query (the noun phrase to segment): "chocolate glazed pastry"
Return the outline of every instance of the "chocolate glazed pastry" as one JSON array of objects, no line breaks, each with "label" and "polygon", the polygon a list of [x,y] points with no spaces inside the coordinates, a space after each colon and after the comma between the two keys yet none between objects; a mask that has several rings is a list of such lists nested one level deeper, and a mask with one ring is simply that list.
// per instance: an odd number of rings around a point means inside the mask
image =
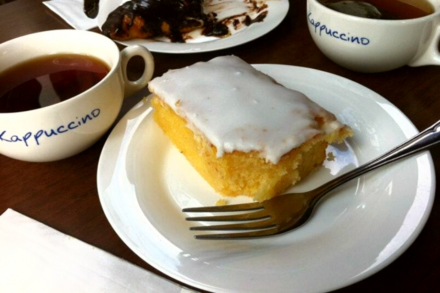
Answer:
[{"label": "chocolate glazed pastry", "polygon": [[86,15],[90,18],[94,18],[97,16],[99,9],[99,0],[84,0],[84,11]]},{"label": "chocolate glazed pastry", "polygon": [[149,38],[159,36],[168,36],[172,42],[184,42],[183,34],[198,28],[207,27],[213,28],[209,30],[210,35],[221,36],[225,35],[229,33],[228,29],[224,24],[215,22],[215,16],[203,14],[202,0],[133,0],[124,3],[111,13],[108,17],[102,28],[105,35],[113,39],[120,40],[124,40],[136,38]]},{"label": "chocolate glazed pastry", "polygon": [[[268,12],[262,10],[267,9],[267,5],[258,6],[253,0],[247,0],[252,6],[252,10],[261,12],[255,19],[251,19],[247,14],[234,15],[220,21],[216,19],[216,13],[205,14],[203,10],[203,0],[133,0],[126,2],[110,13],[102,28],[104,34],[112,39],[121,41],[138,38],[143,39],[162,36],[166,36],[173,42],[185,42],[185,34],[199,28],[203,29],[201,33],[206,36],[224,37],[231,34],[226,24],[233,21],[234,27],[240,23],[238,18],[243,17],[243,24],[248,26],[256,22],[261,22],[266,17]],[[96,17],[99,7],[99,0],[84,0],[84,12],[91,18]]]}]

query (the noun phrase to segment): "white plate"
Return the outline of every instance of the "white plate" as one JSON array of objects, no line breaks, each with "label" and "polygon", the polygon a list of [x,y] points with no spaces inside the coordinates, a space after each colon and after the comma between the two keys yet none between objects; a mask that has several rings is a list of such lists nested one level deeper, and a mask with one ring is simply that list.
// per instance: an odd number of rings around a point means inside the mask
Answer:
[{"label": "white plate", "polygon": [[[103,149],[98,168],[98,190],[104,211],[113,228],[125,243],[145,261],[169,276],[197,288],[218,292],[316,292],[329,291],[352,284],[373,274],[389,264],[405,251],[418,235],[427,220],[433,201],[435,189],[435,175],[430,154],[426,152],[372,172],[341,187],[320,204],[313,218],[305,225],[289,233],[270,238],[240,241],[207,241],[195,240],[180,210],[184,207],[214,204],[219,197],[170,143],[153,121],[149,102],[145,99],[132,109],[115,127]],[[324,167],[292,190],[304,190],[320,184],[357,165],[371,160],[417,133],[416,128],[397,108],[376,93],[347,79],[312,69],[278,65],[256,65],[257,69],[267,73],[285,86],[302,91],[353,128],[355,135],[346,144],[330,150],[336,155],[336,162],[327,161]],[[246,198],[239,198],[229,203],[250,201]]]},{"label": "white plate", "polygon": [[[289,0],[265,0],[269,12],[266,18],[261,22],[253,24],[240,30],[229,37],[222,38],[218,38],[199,36],[194,39],[191,43],[173,43],[150,39],[138,39],[126,41],[116,41],[119,43],[127,46],[136,44],[144,46],[153,52],[182,54],[206,52],[224,49],[240,45],[249,42],[266,34],[278,26],[285,17],[289,9]],[[101,2],[99,12],[97,18],[100,30],[110,13],[127,0],[107,0]],[[235,1],[240,2],[244,0],[235,0],[227,1],[221,0],[218,2],[231,2]]]}]

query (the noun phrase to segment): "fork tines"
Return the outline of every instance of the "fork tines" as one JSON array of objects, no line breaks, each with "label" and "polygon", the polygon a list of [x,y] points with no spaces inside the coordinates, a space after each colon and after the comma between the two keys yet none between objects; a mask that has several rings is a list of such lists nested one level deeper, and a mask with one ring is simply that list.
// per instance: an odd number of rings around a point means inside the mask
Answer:
[{"label": "fork tines", "polygon": [[186,212],[227,212],[246,211],[259,210],[264,209],[264,207],[261,203],[255,202],[255,203],[241,204],[231,205],[217,206],[199,207],[189,208],[185,208],[181,211]]},{"label": "fork tines", "polygon": [[[215,213],[224,212],[229,212],[229,215],[211,216],[187,217],[186,221],[215,222],[238,222],[238,223],[215,225],[207,225],[190,227],[190,230],[197,231],[231,231],[235,233],[195,235],[195,239],[246,239],[271,235],[277,232],[277,225],[272,222],[270,216],[264,210],[264,206],[260,203],[251,203],[249,204],[244,204],[219,206],[188,208],[183,209],[183,212],[211,212]],[[234,213],[236,212],[250,212],[248,213]],[[239,231],[245,231],[247,232],[237,233]]]},{"label": "fork tines", "polygon": [[204,240],[245,240],[249,239],[262,238],[262,237],[274,235],[279,233],[278,229],[275,226],[275,228],[263,230],[239,233],[231,233],[211,234],[197,235],[193,236],[197,239]]}]

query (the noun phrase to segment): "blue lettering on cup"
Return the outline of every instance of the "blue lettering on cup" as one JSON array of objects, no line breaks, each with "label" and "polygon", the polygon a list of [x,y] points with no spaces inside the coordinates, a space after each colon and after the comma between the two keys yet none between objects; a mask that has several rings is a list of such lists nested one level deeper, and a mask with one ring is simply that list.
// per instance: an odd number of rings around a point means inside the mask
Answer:
[{"label": "blue lettering on cup", "polygon": [[366,46],[370,44],[370,40],[367,37],[350,36],[350,33],[342,33],[336,30],[330,28],[320,22],[315,20],[312,16],[312,12],[309,12],[308,17],[308,21],[310,25],[314,28],[314,32],[319,34],[320,38],[324,34],[330,37],[341,40],[341,41],[353,43],[361,45]]},{"label": "blue lettering on cup", "polygon": [[41,129],[35,132],[29,131],[24,134],[25,135],[8,134],[7,130],[0,130],[0,142],[13,143],[24,143],[25,147],[29,147],[31,141],[28,139],[33,138],[35,145],[39,146],[42,138],[49,138],[66,133],[79,127],[86,124],[87,122],[97,118],[101,115],[101,111],[98,107],[89,113],[84,116],[80,118],[76,117],[76,121],[72,121],[64,125],[60,125],[56,127],[48,129]]}]

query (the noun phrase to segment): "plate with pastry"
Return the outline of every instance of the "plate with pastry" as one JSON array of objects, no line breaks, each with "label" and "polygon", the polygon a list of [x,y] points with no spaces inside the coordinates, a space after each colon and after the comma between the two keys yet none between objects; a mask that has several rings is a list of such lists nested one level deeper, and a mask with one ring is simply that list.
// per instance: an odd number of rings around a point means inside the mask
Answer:
[{"label": "plate with pastry", "polygon": [[160,271],[174,279],[199,289],[215,292],[327,292],[355,283],[381,270],[402,254],[418,236],[428,217],[433,203],[435,184],[433,163],[428,151],[395,163],[355,179],[334,191],[320,203],[312,218],[304,225],[292,231],[276,236],[247,240],[200,240],[193,238],[198,232],[190,231],[182,209],[190,207],[234,204],[265,200],[283,193],[310,190],[382,154],[416,134],[417,130],[404,114],[378,94],[350,80],[317,70],[292,66],[267,64],[250,65],[236,56],[223,56],[168,72],[149,83],[150,95],[135,106],[119,121],[106,141],[99,161],[97,178],[100,201],[107,218],[119,237],[141,258]]},{"label": "plate with pastry", "polygon": [[[133,0],[129,1],[113,0],[99,2],[99,10],[90,8],[92,16],[97,13],[98,24],[103,34],[117,42],[127,46],[136,44],[146,46],[151,52],[172,53],[181,54],[213,51],[232,47],[246,43],[266,34],[279,25],[285,17],[289,9],[289,0]],[[97,5],[88,5],[93,8]],[[88,0],[91,2],[100,0]],[[87,2],[85,8],[87,12]]]}]

